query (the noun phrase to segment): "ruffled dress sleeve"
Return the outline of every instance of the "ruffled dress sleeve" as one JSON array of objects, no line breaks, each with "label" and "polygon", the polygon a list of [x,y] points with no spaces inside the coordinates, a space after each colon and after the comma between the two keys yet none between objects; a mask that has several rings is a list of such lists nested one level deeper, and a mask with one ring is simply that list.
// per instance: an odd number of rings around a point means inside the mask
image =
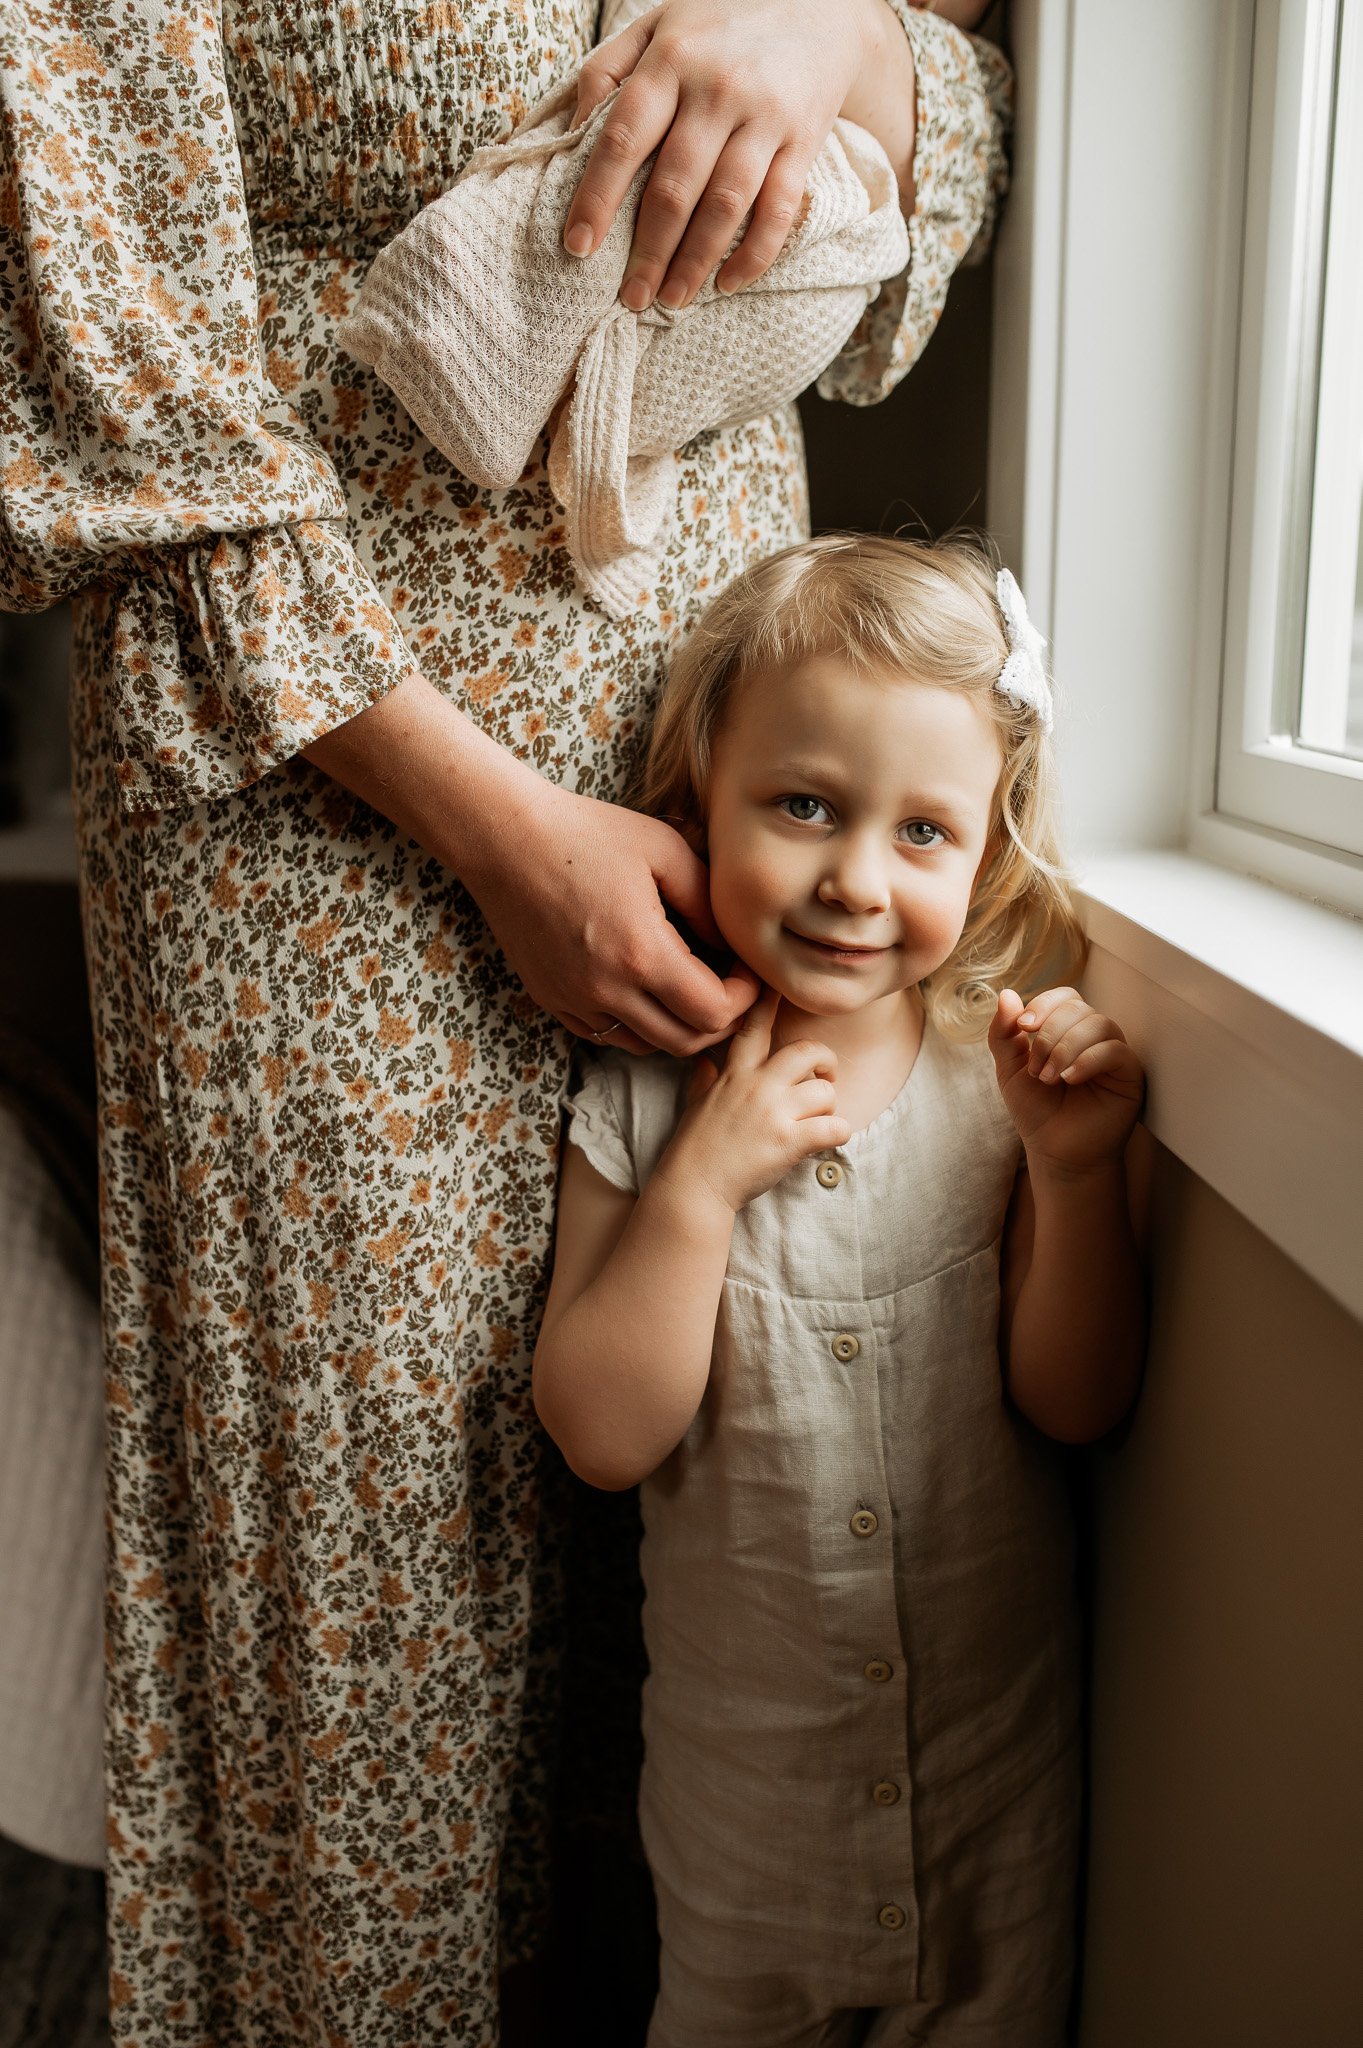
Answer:
[{"label": "ruffled dress sleeve", "polygon": [[951,279],[959,265],[981,261],[988,249],[1009,178],[1006,148],[1012,123],[1013,75],[1006,60],[993,43],[968,35],[911,0],[889,0],[910,41],[916,75],[915,206],[907,222],[910,252],[906,271],[883,286],[846,345],[817,381],[819,394],[827,399],[868,406],[887,396],[918,360],[941,315]]},{"label": "ruffled dress sleeve", "polygon": [[256,273],[216,9],[134,0],[104,11],[65,0],[34,0],[0,26],[0,599],[11,610],[41,610],[94,583],[112,586],[117,609],[111,717],[127,808],[178,808],[243,787],[388,692],[415,668],[393,619],[348,538],[345,497],[334,470],[270,379],[258,343]]}]

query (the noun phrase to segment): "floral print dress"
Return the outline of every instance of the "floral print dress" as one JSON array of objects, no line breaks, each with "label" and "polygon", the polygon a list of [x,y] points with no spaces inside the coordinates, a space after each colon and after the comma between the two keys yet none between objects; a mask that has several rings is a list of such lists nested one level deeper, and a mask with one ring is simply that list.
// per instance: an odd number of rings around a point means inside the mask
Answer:
[{"label": "floral print dress", "polygon": [[[603,798],[623,788],[668,650],[727,578],[806,529],[802,451],[793,410],[703,438],[686,450],[676,533],[655,587],[616,625],[577,589],[541,466],[504,494],[481,494],[448,467],[380,384],[337,350],[333,334],[375,249],[585,55],[596,29],[593,0],[36,0],[0,10],[0,567],[6,603],[24,610],[75,598],[73,750],[100,1085],[109,1525],[107,1775],[112,2035],[121,2048],[393,2048],[497,2041],[496,1970],[529,1942],[550,1715],[552,1621],[529,1366],[543,1281],[568,1043],[508,973],[472,899],[422,851],[298,752],[417,669],[545,776]],[[951,270],[990,217],[1000,180],[998,67],[956,32],[904,5],[920,77],[914,259],[825,378],[830,393],[869,403],[906,371],[933,328]]]}]

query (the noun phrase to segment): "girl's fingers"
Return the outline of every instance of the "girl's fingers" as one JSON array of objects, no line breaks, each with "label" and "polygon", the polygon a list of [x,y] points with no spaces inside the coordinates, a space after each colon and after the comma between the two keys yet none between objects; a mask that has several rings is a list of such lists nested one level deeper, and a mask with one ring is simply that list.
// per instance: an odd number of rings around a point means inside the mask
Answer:
[{"label": "girl's fingers", "polygon": [[[724,121],[682,112],[675,120],[653,168],[641,198],[631,250],[620,292],[622,303],[639,313],[651,302],[718,165],[731,131]],[[716,205],[731,208],[743,195],[733,178],[728,179]],[[716,263],[736,230],[750,200],[750,193],[732,219],[727,238],[714,253]]]},{"label": "girl's fingers", "polygon": [[764,274],[780,252],[800,213],[811,161],[800,148],[787,144],[773,156],[741,244],[719,273],[716,282],[724,291],[735,291],[750,284]]},{"label": "girl's fingers", "polygon": [[814,1076],[834,1083],[837,1072],[837,1058],[828,1047],[811,1040],[799,1040],[784,1046],[770,1056],[769,1066],[773,1079],[788,1086],[793,1086]]},{"label": "girl's fingers", "polygon": [[831,1080],[821,1075],[812,1075],[793,1085],[792,1094],[796,1117],[803,1120],[809,1117],[835,1113],[837,1108],[836,1091]]},{"label": "girl's fingers", "polygon": [[1083,1001],[1072,987],[1056,987],[1040,993],[1027,1004],[1017,1021],[1024,1029],[1031,1031],[1040,1028],[1060,1004],[1069,1001]]},{"label": "girl's fingers", "polygon": [[1071,1067],[1080,1054],[1090,1047],[1121,1035],[1119,1029],[1110,1020],[1090,1009],[1055,1039],[1054,1043],[1043,1049],[1044,1055],[1040,1068],[1035,1066],[1038,1048],[1033,1045],[1032,1060],[1037,1077],[1047,1082],[1058,1078],[1062,1071]]},{"label": "girl's fingers", "polygon": [[851,1136],[851,1126],[845,1117],[831,1114],[802,1120],[799,1127],[800,1140],[807,1154],[823,1150],[835,1149],[846,1144]]},{"label": "girl's fingers", "polygon": [[[761,189],[771,162],[771,148],[756,139],[751,129],[741,129],[725,143],[688,222],[684,223],[680,243],[656,292],[659,304],[674,310],[688,304],[726,254]],[[643,214],[636,239],[636,253],[642,244]]]},{"label": "girl's fingers", "polygon": [[1015,991],[1005,990],[1000,993],[995,1014],[988,1031],[988,1045],[993,1056],[1000,1085],[1004,1085],[1026,1067],[1029,1055],[1028,1040],[1017,1030],[1017,1021],[1023,1007],[1021,998]]},{"label": "girl's fingers", "polygon": [[1053,1049],[1067,1033],[1085,1018],[1095,1014],[1080,996],[1073,995],[1051,1008],[1038,1028],[1030,1033],[1029,1070],[1033,1076],[1039,1075],[1049,1059]]},{"label": "girl's fingers", "polygon": [[1139,1100],[1144,1090],[1144,1068],[1138,1056],[1124,1039],[1107,1038],[1081,1052],[1059,1077],[1069,1086],[1078,1086],[1102,1080],[1105,1086]]},{"label": "girl's fingers", "polygon": [[726,1066],[736,1068],[756,1068],[769,1057],[772,1030],[780,998],[777,990],[767,987],[741,1020],[731,1040]]},{"label": "girl's fingers", "polygon": [[644,63],[625,82],[596,139],[564,225],[564,247],[570,255],[587,256],[600,246],[640,166],[668,134],[676,114],[680,87],[675,75],[660,66],[649,67],[646,52]]}]

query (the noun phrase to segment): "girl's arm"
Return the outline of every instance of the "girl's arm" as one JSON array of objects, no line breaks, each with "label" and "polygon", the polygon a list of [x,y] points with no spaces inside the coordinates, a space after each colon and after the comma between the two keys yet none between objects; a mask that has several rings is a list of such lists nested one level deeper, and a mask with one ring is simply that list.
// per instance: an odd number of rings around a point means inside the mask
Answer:
[{"label": "girl's arm", "polygon": [[769,1039],[778,999],[769,990],[739,1026],[722,1072],[703,1059],[697,1066],[690,1106],[661,1161],[638,1199],[611,1186],[571,1144],[566,1150],[560,1196],[553,1277],[534,1366],[534,1396],[539,1416],[578,1476],[609,1491],[628,1488],[657,1468],[681,1439],[700,1405],[708,1377],[715,1324],[736,1213],[805,1156],[846,1141],[849,1126],[835,1114],[833,1055],[824,1047],[805,1040],[772,1053]]},{"label": "girl's arm", "polygon": [[1068,988],[1038,996],[1026,1010],[1015,993],[1003,992],[990,1038],[1004,1099],[1023,1139],[1028,1164],[1019,1176],[1004,1232],[1001,1338],[1006,1385],[1015,1404],[1044,1432],[1066,1443],[1090,1442],[1115,1426],[1129,1410],[1138,1388],[1145,1343],[1144,1280],[1130,1214],[1125,1152],[1143,1094],[1143,1068],[1117,1026]]},{"label": "girl's arm", "polygon": [[612,1186],[571,1142],[566,1147],[560,1187],[553,1278],[534,1363],[534,1398],[539,1417],[578,1477],[607,1490],[627,1489],[656,1468],[679,1441],[700,1405],[708,1377],[713,1335],[735,1213],[666,1158],[638,1198]]}]

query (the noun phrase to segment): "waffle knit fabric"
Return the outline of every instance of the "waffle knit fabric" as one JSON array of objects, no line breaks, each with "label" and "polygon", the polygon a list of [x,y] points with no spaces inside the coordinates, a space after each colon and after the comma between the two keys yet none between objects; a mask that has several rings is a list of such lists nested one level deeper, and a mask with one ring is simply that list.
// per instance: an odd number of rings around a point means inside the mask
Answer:
[{"label": "waffle knit fabric", "polygon": [[884,279],[904,270],[909,248],[894,175],[880,144],[853,123],[839,120],[812,167],[798,224],[767,274],[739,294],[725,295],[710,280],[687,308],[632,313],[618,301],[639,199],[653,160],[643,165],[601,248],[586,262],[565,255],[561,230],[578,180],[615,96],[611,95],[578,130],[568,131],[574,92],[568,87],[541,104],[509,142],[476,153],[458,181],[379,254],[339,338],[388,382],[422,430],[462,473],[485,488],[507,488],[521,475],[548,423],[550,482],[565,512],[567,544],[584,585],[614,618],[634,610],[665,544],[676,493],[675,452],[704,430],[747,421],[795,397],[836,357]]},{"label": "waffle knit fabric", "polygon": [[[565,513],[566,544],[584,588],[616,619],[644,601],[673,520],[679,450],[700,433],[752,419],[788,401],[817,378],[823,396],[867,402],[861,358],[886,356],[886,390],[922,348],[936,323],[951,271],[986,248],[1008,173],[1001,146],[1011,79],[997,51],[902,0],[891,0],[911,41],[918,81],[917,204],[906,226],[892,169],[877,140],[851,122],[838,120],[810,171],[799,220],[766,275],[734,296],[718,293],[712,277],[687,307],[631,313],[618,299],[640,198],[654,159],[642,165],[601,247],[584,263],[563,252],[561,231],[578,181],[615,98],[610,95],[578,129],[569,129],[576,87],[568,82],[539,104],[507,141],[475,153],[456,182],[379,254],[339,335],[342,344],[386,380],[425,434],[463,474],[484,488],[505,489],[520,478],[547,429],[549,481]],[[650,0],[607,0],[602,31],[614,33],[647,9]],[[965,180],[943,174],[948,157],[968,155],[981,175]],[[861,382],[845,373],[855,354]]]}]

